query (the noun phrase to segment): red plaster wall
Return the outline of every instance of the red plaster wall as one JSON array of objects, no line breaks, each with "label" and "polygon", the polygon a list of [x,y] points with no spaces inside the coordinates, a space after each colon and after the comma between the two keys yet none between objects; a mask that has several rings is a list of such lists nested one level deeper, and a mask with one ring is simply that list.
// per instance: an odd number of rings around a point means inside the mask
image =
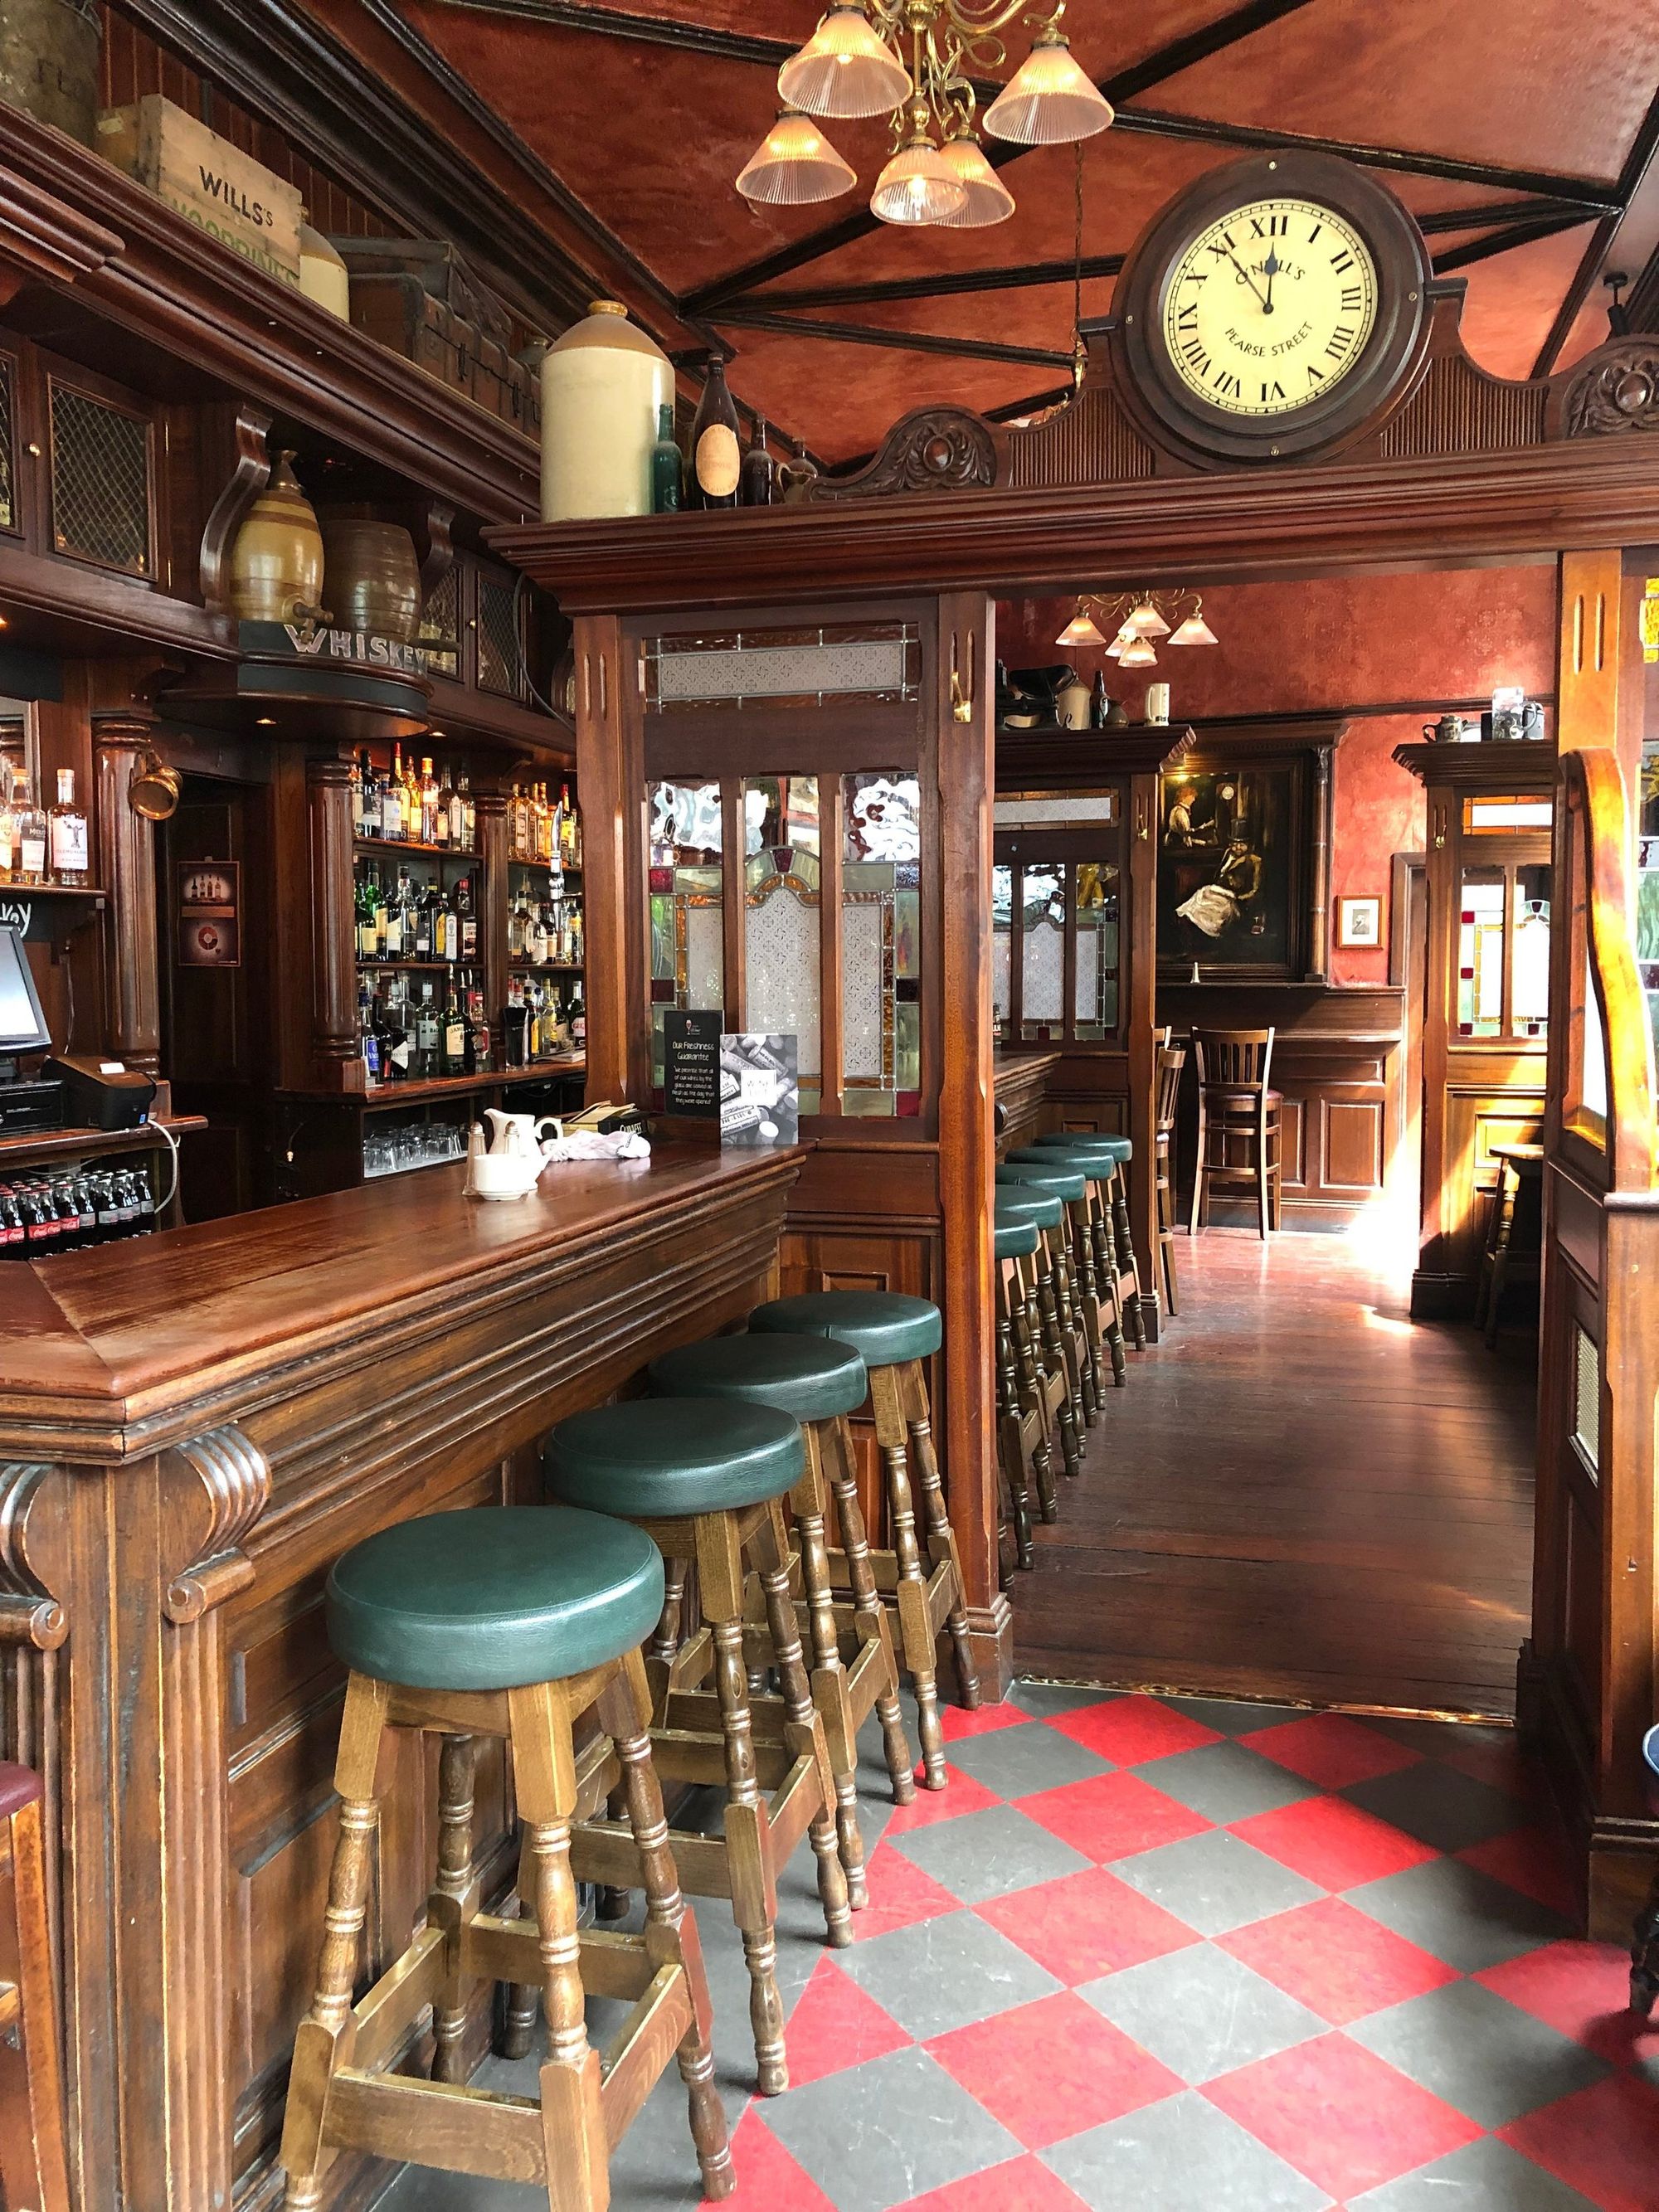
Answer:
[{"label": "red plaster wall", "polygon": [[[1073,661],[1089,682],[1103,665],[1109,689],[1139,720],[1146,676],[1171,683],[1171,720],[1348,711],[1409,702],[1457,702],[1486,697],[1497,684],[1518,684],[1534,695],[1553,689],[1557,624],[1557,577],[1553,566],[1387,575],[1358,575],[1214,587],[1203,592],[1204,614],[1221,641],[1216,647],[1160,650],[1158,668],[1126,677],[1096,648],[1057,648],[1052,642],[1072,613],[1071,601],[1032,599],[999,606],[998,656],[1012,667]],[[1336,755],[1332,896],[1380,896],[1383,902],[1383,943],[1375,949],[1337,950],[1332,911],[1332,975],[1337,983],[1386,981],[1390,862],[1395,851],[1422,849],[1425,833],[1422,787],[1391,759],[1395,746],[1420,739],[1423,712],[1403,715],[1357,714]]]}]

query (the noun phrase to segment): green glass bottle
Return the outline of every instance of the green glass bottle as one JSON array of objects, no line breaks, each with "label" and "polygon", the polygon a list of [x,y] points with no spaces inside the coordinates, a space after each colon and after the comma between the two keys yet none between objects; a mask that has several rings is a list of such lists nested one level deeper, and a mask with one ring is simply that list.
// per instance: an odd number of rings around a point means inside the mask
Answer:
[{"label": "green glass bottle", "polygon": [[673,430],[673,407],[665,404],[659,408],[658,437],[652,452],[651,471],[653,513],[679,512],[684,503],[684,462]]}]

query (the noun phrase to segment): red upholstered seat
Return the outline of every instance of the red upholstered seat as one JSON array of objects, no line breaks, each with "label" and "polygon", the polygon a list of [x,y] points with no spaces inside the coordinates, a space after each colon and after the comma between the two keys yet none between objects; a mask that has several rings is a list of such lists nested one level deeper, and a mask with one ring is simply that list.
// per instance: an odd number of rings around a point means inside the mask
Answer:
[{"label": "red upholstered seat", "polygon": [[27,1804],[41,1798],[44,1790],[40,1777],[32,1769],[9,1762],[0,1762],[0,1819],[9,1818]]}]

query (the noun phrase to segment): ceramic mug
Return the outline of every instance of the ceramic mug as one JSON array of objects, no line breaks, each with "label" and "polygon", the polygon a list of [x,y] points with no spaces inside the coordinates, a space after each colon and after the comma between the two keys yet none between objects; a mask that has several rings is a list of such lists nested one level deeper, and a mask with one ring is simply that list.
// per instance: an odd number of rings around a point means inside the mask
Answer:
[{"label": "ceramic mug", "polygon": [[1146,696],[1145,717],[1148,726],[1166,726],[1169,720],[1170,700],[1170,685],[1166,682],[1149,684]]},{"label": "ceramic mug", "polygon": [[1425,723],[1423,726],[1423,736],[1429,744],[1461,742],[1464,735],[1465,726],[1462,717],[1449,713],[1443,715],[1436,723]]}]

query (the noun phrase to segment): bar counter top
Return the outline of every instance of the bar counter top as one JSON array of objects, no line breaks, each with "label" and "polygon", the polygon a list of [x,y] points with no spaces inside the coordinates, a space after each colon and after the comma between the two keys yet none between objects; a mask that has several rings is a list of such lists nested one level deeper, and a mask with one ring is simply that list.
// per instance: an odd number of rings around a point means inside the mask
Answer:
[{"label": "bar counter top", "polygon": [[216,1416],[210,1401],[256,1370],[268,1376],[273,1351],[283,1363],[316,1359],[393,1322],[434,1308],[465,1283],[471,1297],[487,1283],[507,1284],[527,1270],[576,1263],[595,1246],[672,1215],[677,1223],[739,1186],[787,1185],[799,1169],[798,1151],[730,1152],[668,1140],[647,1161],[550,1163],[536,1190],[521,1200],[487,1203],[464,1196],[465,1163],[425,1171],[414,1189],[401,1178],[33,1263],[11,1263],[0,1276],[0,1450],[63,1451],[71,1430],[76,1456],[155,1448],[156,1424],[180,1415],[191,1431]]}]

